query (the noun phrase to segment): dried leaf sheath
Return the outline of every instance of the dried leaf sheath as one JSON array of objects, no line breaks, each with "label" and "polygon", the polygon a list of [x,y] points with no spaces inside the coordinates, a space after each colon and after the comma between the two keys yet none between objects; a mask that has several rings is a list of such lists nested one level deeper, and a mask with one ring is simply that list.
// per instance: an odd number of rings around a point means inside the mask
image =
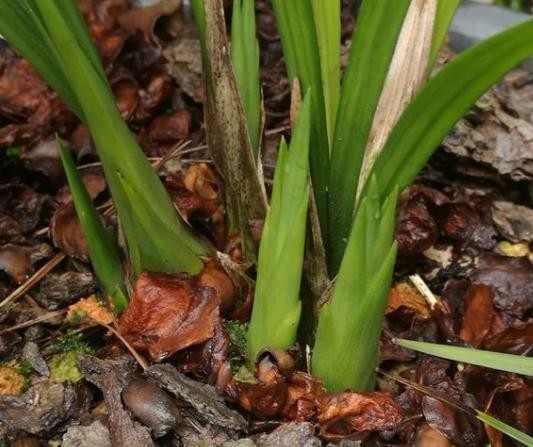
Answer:
[{"label": "dried leaf sheath", "polygon": [[222,0],[209,1],[204,4],[203,0],[194,0],[193,5],[202,42],[204,71],[206,86],[205,119],[208,145],[217,166],[225,181],[229,238],[239,238],[242,246],[244,261],[256,262],[257,243],[254,239],[251,226],[254,221],[263,220],[266,212],[266,197],[256,168],[254,156],[251,145],[243,106],[231,66],[228,42],[224,18]]}]

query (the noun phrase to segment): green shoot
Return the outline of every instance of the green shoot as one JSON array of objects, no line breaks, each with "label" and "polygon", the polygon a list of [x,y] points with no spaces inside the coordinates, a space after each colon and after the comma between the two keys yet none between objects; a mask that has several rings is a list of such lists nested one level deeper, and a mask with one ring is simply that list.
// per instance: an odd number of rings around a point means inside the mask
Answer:
[{"label": "green shoot", "polygon": [[431,70],[435,63],[436,59],[445,39],[448,28],[460,2],[460,0],[438,0],[433,37],[430,56],[428,66],[428,70]]},{"label": "green shoot", "polygon": [[328,390],[333,392],[351,389],[370,391],[375,387],[375,371],[378,361],[378,350],[380,333],[394,266],[396,251],[396,244],[393,240],[397,192],[393,192],[382,206],[379,199],[379,190],[377,182],[374,178],[370,183],[368,194],[362,199],[333,290],[330,301],[321,309],[312,360],[312,373],[324,381]]},{"label": "green shoot", "polygon": [[259,66],[260,62],[259,47],[256,35],[254,0],[234,0],[233,5],[233,11],[231,29],[231,61],[235,78],[245,112],[252,149],[257,158],[260,149],[261,131],[261,98]]},{"label": "green shoot", "polygon": [[128,301],[126,295],[123,270],[117,243],[112,236],[104,227],[93,203],[87,192],[69,152],[62,145],[61,141],[57,138],[57,145],[67,178],[76,211],[84,234],[87,240],[91,262],[97,277],[106,293],[111,299],[115,312],[120,313],[126,306]]},{"label": "green shoot", "polygon": [[399,339],[395,342],[402,347],[410,349],[446,359],[475,365],[529,376],[533,376],[533,358],[522,356],[481,350],[477,349],[422,342]]},{"label": "green shoot", "polygon": [[[126,241],[134,273],[138,275],[144,270],[167,272],[184,271],[198,274],[203,264],[198,255],[207,255],[207,250],[189,231],[177,214],[167,193],[117,109],[100,61],[75,2],[22,0],[13,5],[0,4],[0,30],[22,54],[58,92],[71,108],[89,128],[102,163]],[[132,197],[141,199],[140,203],[132,202]]]},{"label": "green shoot", "polygon": [[[325,31],[322,24],[315,26],[314,14],[310,0],[273,0],[273,6],[280,35],[290,83],[292,86],[294,78],[298,78],[303,92],[311,90],[313,95],[311,107],[311,140],[314,146],[310,152],[310,168],[314,194],[323,234],[327,234],[327,200],[329,177],[329,140],[327,126],[327,114],[325,105],[319,44],[317,34],[317,28],[325,42]],[[335,9],[330,7],[327,13],[333,13]],[[325,46],[322,51],[327,53],[330,49],[329,44],[326,51]],[[336,33],[335,28],[327,32]],[[333,61],[334,55],[328,60]]]},{"label": "green shoot", "polygon": [[324,94],[324,98],[329,146],[331,148],[333,144],[333,139],[337,110],[340,97],[340,83],[341,73],[340,69],[341,17],[341,2],[328,0],[312,0],[313,13],[316,29],[316,33],[320,58],[320,64],[322,80],[322,87]]},{"label": "green shoot", "polygon": [[257,281],[253,309],[248,334],[248,361],[253,365],[258,353],[265,347],[287,349],[295,343],[301,308],[299,293],[303,264],[309,195],[308,176],[308,158],[310,126],[311,98],[308,92],[297,117],[289,149],[283,139],[281,143],[276,168],[270,208],[265,221],[259,253]]},{"label": "green shoot", "polygon": [[376,108],[378,104],[402,25],[409,6],[410,0],[398,0],[391,2],[365,0],[362,5],[358,17],[358,24],[354,32],[348,66],[344,75],[331,158],[331,168],[329,189],[328,260],[331,275],[334,275],[338,270],[352,225],[358,179]]}]

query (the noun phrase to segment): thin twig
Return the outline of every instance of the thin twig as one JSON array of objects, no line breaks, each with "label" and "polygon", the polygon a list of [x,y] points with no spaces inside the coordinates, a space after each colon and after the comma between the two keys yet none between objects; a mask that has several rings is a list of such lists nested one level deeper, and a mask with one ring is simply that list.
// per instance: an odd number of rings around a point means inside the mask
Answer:
[{"label": "thin twig", "polygon": [[0,335],[5,333],[10,332],[29,327],[47,320],[60,316],[65,313],[69,309],[61,309],[61,310],[50,312],[35,318],[22,323],[17,324],[7,328],[1,330]]},{"label": "thin twig", "polygon": [[148,364],[137,352],[127,341],[116,329],[109,325],[105,323],[99,322],[95,320],[91,320],[99,325],[103,326],[115,335],[124,345],[128,349],[135,359],[139,364],[144,371],[148,368]]},{"label": "thin twig", "polygon": [[45,276],[59,264],[66,256],[63,252],[58,253],[45,264],[21,285],[16,289],[7,297],[0,303],[0,308],[17,299],[22,296],[36,284]]}]

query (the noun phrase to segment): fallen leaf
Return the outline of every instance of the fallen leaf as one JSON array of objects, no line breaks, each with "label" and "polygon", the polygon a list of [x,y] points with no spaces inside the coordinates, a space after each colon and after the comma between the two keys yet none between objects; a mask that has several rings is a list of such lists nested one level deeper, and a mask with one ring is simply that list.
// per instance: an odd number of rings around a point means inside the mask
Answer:
[{"label": "fallen leaf", "polygon": [[501,201],[494,201],[492,209],[492,218],[500,234],[511,241],[516,242],[524,241],[533,242],[533,209],[515,204],[511,202]]},{"label": "fallen leaf", "polygon": [[318,419],[322,436],[327,439],[341,439],[371,431],[393,430],[402,421],[403,413],[400,407],[389,394],[381,392],[362,393],[348,392],[333,394],[326,394],[320,398]]},{"label": "fallen leaf", "polygon": [[73,203],[67,203],[56,210],[50,223],[50,232],[53,240],[56,247],[60,248],[66,255],[76,258],[82,261],[87,262],[89,258],[89,251],[87,241],[84,235],[75,209]]},{"label": "fallen leaf", "polygon": [[463,318],[461,330],[459,335],[461,339],[476,348],[482,346],[484,338],[490,331],[493,318],[493,306],[492,308],[493,294],[491,288],[482,284],[474,284],[469,290],[465,298],[466,303],[466,307]]},{"label": "fallen leaf", "polygon": [[531,298],[533,295],[533,267],[530,261],[526,258],[513,258],[500,256],[489,254],[485,254],[479,258],[477,267],[472,271],[471,279],[474,284],[484,284],[491,287],[494,293],[494,307],[516,317],[522,317],[533,309],[533,301]]},{"label": "fallen leaf", "polygon": [[3,271],[11,277],[16,283],[21,284],[26,280],[31,270],[32,265],[30,259],[28,247],[26,247],[10,244],[0,247],[0,270]]},{"label": "fallen leaf", "polygon": [[180,350],[202,343],[213,337],[216,323],[219,319],[219,311],[220,299],[212,288],[198,285],[196,279],[183,274],[173,275],[144,272],[137,281],[134,294],[128,306],[120,318],[119,325],[123,336],[138,349],[146,349],[155,361],[161,361]]},{"label": "fallen leaf", "polygon": [[431,314],[428,304],[426,300],[415,287],[406,282],[402,282],[395,285],[391,290],[387,303],[386,314],[389,314],[398,310],[401,309],[418,318],[424,320],[429,318]]},{"label": "fallen leaf", "polygon": [[154,33],[154,28],[156,23],[161,17],[175,13],[181,6],[182,0],[162,0],[146,7],[142,7],[129,10],[118,17],[118,20],[121,26],[127,30],[132,31],[140,31],[148,42],[156,43],[157,39]]}]

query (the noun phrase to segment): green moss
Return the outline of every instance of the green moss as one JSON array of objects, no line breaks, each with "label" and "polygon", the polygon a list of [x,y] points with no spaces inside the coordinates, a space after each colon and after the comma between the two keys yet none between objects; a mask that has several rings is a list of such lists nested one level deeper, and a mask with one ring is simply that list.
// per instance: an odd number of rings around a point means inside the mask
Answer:
[{"label": "green moss", "polygon": [[82,376],[77,366],[77,361],[81,353],[76,351],[72,351],[65,354],[57,354],[50,360],[49,365],[51,374],[51,378],[54,382],[63,383],[75,383],[81,380]]},{"label": "green moss", "polygon": [[51,353],[67,353],[71,352],[84,353],[92,353],[93,349],[89,345],[83,338],[82,334],[78,332],[70,331],[66,335],[51,343],[49,348]]}]

